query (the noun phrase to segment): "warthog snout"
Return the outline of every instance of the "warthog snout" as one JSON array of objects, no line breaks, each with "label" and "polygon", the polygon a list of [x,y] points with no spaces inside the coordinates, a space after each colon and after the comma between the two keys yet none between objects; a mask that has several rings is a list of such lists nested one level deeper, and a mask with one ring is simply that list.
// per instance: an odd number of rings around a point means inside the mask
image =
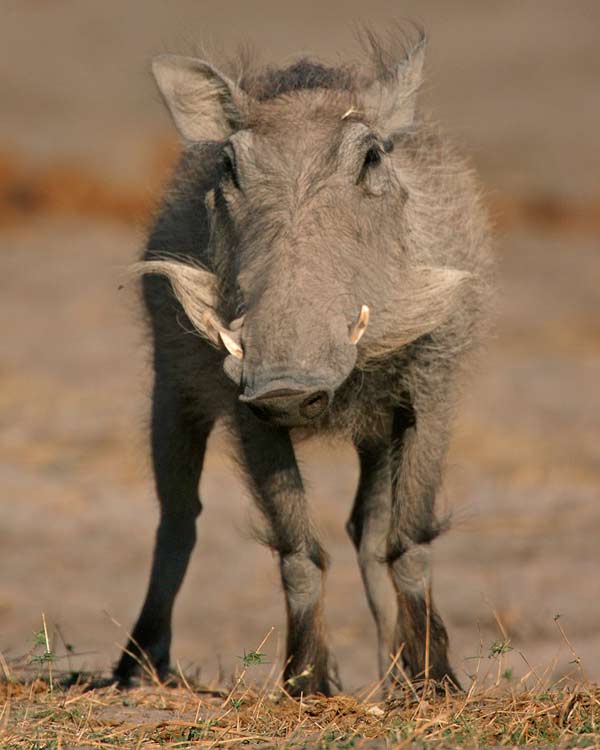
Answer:
[{"label": "warthog snout", "polygon": [[239,387],[239,400],[260,419],[277,425],[290,427],[308,425],[325,416],[334,399],[334,395],[350,376],[357,360],[358,345],[369,322],[369,307],[364,303],[354,316],[335,310],[324,314],[318,304],[295,299],[289,293],[285,298],[287,305],[283,306],[277,296],[277,287],[272,287],[264,292],[258,304],[249,308],[241,326],[230,331],[239,340],[240,356],[228,346],[229,355],[225,364],[225,371]]},{"label": "warthog snout", "polygon": [[240,401],[246,403],[253,413],[262,420],[289,426],[305,424],[322,415],[328,407],[332,398],[332,391],[325,387],[306,386],[298,384],[294,381],[288,383],[279,379],[266,384],[259,392],[245,392],[239,396]]}]

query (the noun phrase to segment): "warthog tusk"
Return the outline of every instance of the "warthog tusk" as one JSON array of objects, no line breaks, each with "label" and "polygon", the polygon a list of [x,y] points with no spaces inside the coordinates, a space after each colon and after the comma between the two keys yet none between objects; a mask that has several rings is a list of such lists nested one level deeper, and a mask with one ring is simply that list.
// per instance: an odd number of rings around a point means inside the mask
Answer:
[{"label": "warthog tusk", "polygon": [[243,349],[235,340],[232,336],[223,330],[219,328],[219,335],[225,347],[231,355],[238,359],[242,360],[244,355]]},{"label": "warthog tusk", "polygon": [[369,307],[363,304],[357,321],[350,332],[350,340],[352,344],[357,344],[363,335],[369,323],[370,311]]}]

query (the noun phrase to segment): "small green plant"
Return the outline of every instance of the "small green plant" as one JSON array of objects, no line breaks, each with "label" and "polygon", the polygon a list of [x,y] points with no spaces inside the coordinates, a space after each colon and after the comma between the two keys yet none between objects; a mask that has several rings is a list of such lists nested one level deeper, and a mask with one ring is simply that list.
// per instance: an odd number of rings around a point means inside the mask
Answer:
[{"label": "small green plant", "polygon": [[511,681],[513,678],[513,669],[511,668],[506,668],[501,676],[507,681]]},{"label": "small green plant", "polygon": [[259,651],[250,651],[248,652],[244,651],[244,655],[239,657],[242,661],[245,667],[268,664],[265,658],[265,654]]},{"label": "small green plant", "polygon": [[492,658],[509,652],[514,649],[506,639],[505,641],[497,641],[493,643],[490,647],[489,657]]},{"label": "small green plant", "polygon": [[[57,658],[55,652],[51,649],[45,615],[46,614],[42,613],[42,629],[33,633],[33,646],[29,656],[29,662],[33,664],[48,664],[48,670],[49,686],[51,694],[53,691],[53,678],[52,665]],[[41,647],[43,651],[35,653]]]},{"label": "small green plant", "polygon": [[352,750],[356,744],[356,739],[345,734],[334,730],[330,730],[325,732],[321,741],[320,746],[321,750]]},{"label": "small green plant", "polygon": [[51,651],[45,651],[40,654],[32,654],[30,658],[30,663],[39,663],[41,664],[49,662],[54,662],[57,656]]},{"label": "small green plant", "polygon": [[185,742],[192,742],[206,739],[207,727],[201,725],[197,727],[192,727],[182,730],[177,737],[177,733],[175,733],[171,737],[172,740],[178,740]]}]

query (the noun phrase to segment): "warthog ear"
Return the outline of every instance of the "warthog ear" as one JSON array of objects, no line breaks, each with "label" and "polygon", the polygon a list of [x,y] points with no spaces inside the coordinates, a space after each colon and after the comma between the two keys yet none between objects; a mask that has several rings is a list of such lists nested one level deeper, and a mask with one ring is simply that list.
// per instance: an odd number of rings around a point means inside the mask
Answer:
[{"label": "warthog ear", "polygon": [[173,55],[160,55],[153,60],[152,69],[156,82],[177,127],[182,136],[188,141],[217,141],[225,139],[240,127],[246,95],[235,84],[208,63],[195,58]]},{"label": "warthog ear", "polygon": [[201,268],[174,261],[150,260],[133,264],[130,268],[131,273],[138,276],[149,274],[156,274],[166,276],[170,281],[175,295],[196,330],[218,348],[224,343],[222,335],[236,338],[236,333],[228,330],[218,317],[216,311],[218,299],[216,278],[214,274]]},{"label": "warthog ear", "polygon": [[418,266],[408,271],[399,287],[385,301],[379,309],[375,307],[372,317],[372,322],[364,338],[362,357],[369,360],[385,356],[409,344],[424,335],[432,332],[446,322],[457,310],[473,277],[471,273],[452,269],[423,266]]},{"label": "warthog ear", "polygon": [[377,75],[375,80],[363,94],[364,109],[385,135],[407,127],[413,123],[416,109],[418,92],[422,82],[426,45],[426,36],[422,33],[417,43],[405,53],[404,58],[394,64],[382,59],[383,53],[380,49],[379,56],[375,56]]}]

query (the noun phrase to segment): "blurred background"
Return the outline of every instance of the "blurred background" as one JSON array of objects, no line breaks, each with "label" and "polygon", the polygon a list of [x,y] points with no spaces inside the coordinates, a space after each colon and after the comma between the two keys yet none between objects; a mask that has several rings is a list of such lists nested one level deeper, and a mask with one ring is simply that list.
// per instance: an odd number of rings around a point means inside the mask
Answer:
[{"label": "blurred background", "polygon": [[[436,600],[449,628],[454,663],[463,681],[476,670],[496,669],[493,644],[510,639],[505,680],[529,673],[562,675],[578,668],[556,624],[562,625],[588,677],[600,679],[600,152],[600,4],[595,0],[524,2],[340,0],[299,2],[199,0],[3,0],[0,4],[0,484],[0,650],[8,660],[27,652],[44,611],[63,653],[59,634],[81,654],[68,664],[109,671],[126,629],[132,626],[145,592],[157,512],[147,458],[148,350],[133,289],[118,290],[123,271],[144,245],[144,228],[177,153],[177,142],[148,73],[151,56],[167,50],[188,53],[203,44],[235,50],[239,43],[251,43],[271,62],[288,62],[298,53],[314,53],[331,62],[356,54],[354,26],[362,21],[382,30],[400,16],[421,22],[431,38],[423,103],[470,156],[481,175],[496,227],[501,289],[496,332],[464,395],[439,505],[454,512],[454,529],[434,544]],[[205,509],[200,521],[198,545],[176,607],[173,658],[208,682],[227,676],[274,625],[275,629],[264,650],[274,659],[283,646],[283,604],[275,559],[247,533],[251,504],[232,467],[223,435],[214,434],[201,487]],[[302,447],[312,507],[333,562],[327,590],[326,618],[346,690],[375,681],[375,636],[350,544],[344,532],[357,477],[355,457],[344,447]]]}]

